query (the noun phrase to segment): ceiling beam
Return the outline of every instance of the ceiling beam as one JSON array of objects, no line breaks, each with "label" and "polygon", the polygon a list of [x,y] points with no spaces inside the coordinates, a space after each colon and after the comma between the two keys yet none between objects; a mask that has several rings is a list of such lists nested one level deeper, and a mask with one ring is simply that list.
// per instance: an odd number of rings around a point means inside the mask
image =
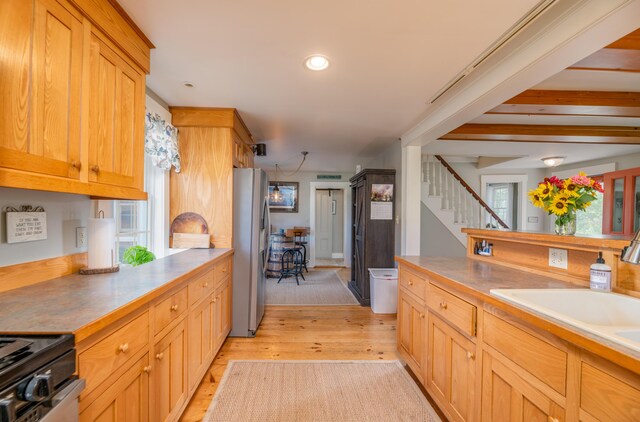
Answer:
[{"label": "ceiling beam", "polygon": [[640,144],[640,128],[636,127],[556,125],[527,125],[505,124],[465,124],[439,138],[443,140],[495,141],[514,142],[576,143],[601,144]]},{"label": "ceiling beam", "polygon": [[587,70],[595,70],[640,72],[640,28],[618,40],[608,45],[604,48],[596,52],[574,64],[568,69]]},{"label": "ceiling beam", "polygon": [[502,104],[490,110],[485,114],[515,114],[538,115],[570,115],[595,116],[640,117],[640,92],[620,92],[586,91],[542,90],[527,90]]}]

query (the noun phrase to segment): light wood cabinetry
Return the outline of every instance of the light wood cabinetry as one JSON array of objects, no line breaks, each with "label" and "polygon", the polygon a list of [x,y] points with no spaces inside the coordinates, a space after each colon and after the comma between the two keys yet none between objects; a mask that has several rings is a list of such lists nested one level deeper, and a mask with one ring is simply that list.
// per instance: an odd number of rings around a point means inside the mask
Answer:
[{"label": "light wood cabinetry", "polygon": [[91,32],[90,49],[90,66],[89,131],[89,182],[118,186],[143,190],[144,117],[145,101],[145,76],[143,72],[119,54],[117,48],[107,40],[105,36],[97,30]]},{"label": "light wood cabinetry", "polygon": [[154,421],[163,421],[176,420],[187,400],[188,395],[187,374],[188,369],[187,352],[187,324],[184,317],[168,334],[155,344],[154,349],[155,368],[152,383],[152,413]]},{"label": "light wood cabinetry", "polygon": [[516,421],[529,422],[533,421],[556,422],[565,421],[565,412],[562,406],[553,401],[550,397],[534,387],[506,365],[500,358],[490,353],[485,352],[483,358],[483,379],[482,421]]},{"label": "light wood cabinetry", "polygon": [[475,383],[478,370],[476,355],[476,345],[433,313],[429,311],[428,322],[426,385],[432,395],[438,398],[440,403],[444,404],[443,409],[452,420],[464,421],[475,420],[475,410],[476,394]]},{"label": "light wood cabinetry", "polygon": [[414,297],[404,289],[400,289],[399,293],[398,308],[398,343],[399,349],[415,376],[422,380],[423,376],[423,367],[425,359],[425,320],[426,316],[424,303]]},{"label": "light wood cabinetry", "polygon": [[142,358],[134,363],[122,376],[117,383],[113,384],[83,411],[80,415],[80,421],[123,422],[144,422],[149,421],[149,376],[151,369],[147,353]]},{"label": "light wood cabinetry", "polygon": [[[0,84],[0,186],[94,195],[104,197],[146,199],[146,195],[142,190],[143,170],[145,79],[149,64],[141,68],[134,59],[148,56],[151,45],[128,18],[108,0],[5,0],[0,6],[0,40],[3,50],[2,76]],[[129,33],[128,37],[118,36],[123,30]],[[130,43],[136,44],[135,53]]]},{"label": "light wood cabinetry", "polygon": [[[3,65],[2,89],[0,102],[4,104],[0,129],[0,166],[20,170],[79,180],[82,163],[81,150],[81,112],[80,103],[83,63],[83,18],[68,2],[52,0],[38,0],[33,3],[22,0],[11,0],[0,6],[1,20],[7,21],[0,31],[3,49],[7,48],[8,66]],[[3,33],[12,30],[12,35]],[[25,21],[28,16],[34,20]]]},{"label": "light wood cabinetry", "polygon": [[[549,324],[539,327],[516,310],[509,311],[497,306],[498,302],[471,294],[472,290],[465,287],[459,290],[454,279],[450,284],[440,275],[405,264],[400,259],[398,301],[398,352],[448,419],[458,421],[544,421],[549,422],[572,421],[640,421],[640,375],[606,360],[607,354],[599,356],[585,350],[551,330]],[[426,312],[426,319],[421,317]]]},{"label": "light wood cabinetry", "polygon": [[233,167],[249,167],[253,163],[252,156],[250,160],[242,155],[247,155],[253,142],[249,132],[235,109],[213,108],[171,107],[172,117],[172,124],[180,130],[180,152],[183,165],[180,173],[171,170],[170,179],[170,221],[185,212],[194,212],[203,216],[207,223],[212,243],[217,247],[233,247]]},{"label": "light wood cabinetry", "polygon": [[[131,314],[108,326],[103,330],[84,340],[78,346],[78,375],[86,381],[87,387],[80,397],[81,421],[177,421],[230,331],[232,291],[231,281],[232,269],[231,265],[232,255],[226,255],[210,263],[187,279],[181,281],[144,307],[133,310]],[[213,282],[217,274],[225,274],[219,282]]]}]

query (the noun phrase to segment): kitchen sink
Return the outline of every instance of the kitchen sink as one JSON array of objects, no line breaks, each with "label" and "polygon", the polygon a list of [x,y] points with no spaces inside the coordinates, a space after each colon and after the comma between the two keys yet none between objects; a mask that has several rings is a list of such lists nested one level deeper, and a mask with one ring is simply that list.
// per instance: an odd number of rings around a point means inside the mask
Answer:
[{"label": "kitchen sink", "polygon": [[633,349],[640,352],[640,299],[618,294],[599,292],[586,289],[491,289],[491,294],[505,300],[559,320]]}]

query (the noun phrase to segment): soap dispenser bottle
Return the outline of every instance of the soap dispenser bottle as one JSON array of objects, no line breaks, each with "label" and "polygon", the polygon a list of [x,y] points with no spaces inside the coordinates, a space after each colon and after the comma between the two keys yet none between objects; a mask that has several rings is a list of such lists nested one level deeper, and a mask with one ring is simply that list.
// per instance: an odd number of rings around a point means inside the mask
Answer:
[{"label": "soap dispenser bottle", "polygon": [[599,252],[599,255],[595,263],[591,265],[590,270],[590,289],[605,292],[611,292],[611,267],[605,264],[605,261],[602,256],[602,252]]}]

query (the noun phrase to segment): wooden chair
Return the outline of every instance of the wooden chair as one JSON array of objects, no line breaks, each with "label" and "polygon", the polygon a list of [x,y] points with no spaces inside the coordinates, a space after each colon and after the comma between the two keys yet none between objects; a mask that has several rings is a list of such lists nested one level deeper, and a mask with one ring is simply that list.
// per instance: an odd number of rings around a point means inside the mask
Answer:
[{"label": "wooden chair", "polygon": [[302,252],[298,247],[294,249],[288,249],[283,252],[281,259],[281,266],[280,277],[277,283],[279,283],[284,278],[295,276],[296,278],[296,282],[299,286],[299,280],[298,276],[301,276],[304,281],[305,279],[303,273],[304,262],[304,258]]}]

